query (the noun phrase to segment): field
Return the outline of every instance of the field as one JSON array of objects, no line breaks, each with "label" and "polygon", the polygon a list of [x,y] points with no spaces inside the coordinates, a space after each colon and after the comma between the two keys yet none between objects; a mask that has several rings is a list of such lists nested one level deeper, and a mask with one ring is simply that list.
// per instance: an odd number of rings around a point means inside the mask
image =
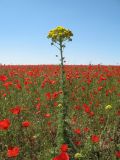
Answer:
[{"label": "field", "polygon": [[[58,122],[58,113],[61,107],[67,107],[59,105],[59,100],[62,93],[60,89],[60,65],[40,65],[36,66],[32,65],[24,65],[19,66],[1,65],[0,68],[0,160],[52,160],[56,155],[55,149],[57,145],[56,141]],[[71,65],[69,66],[65,65],[65,76],[66,74],[65,83],[66,103],[68,107],[67,116],[66,120],[69,126],[69,137],[73,144],[75,149],[74,151],[68,143],[67,153],[71,160],[115,160],[120,159],[120,66],[89,65]],[[64,158],[57,158],[54,160],[68,160]]]}]

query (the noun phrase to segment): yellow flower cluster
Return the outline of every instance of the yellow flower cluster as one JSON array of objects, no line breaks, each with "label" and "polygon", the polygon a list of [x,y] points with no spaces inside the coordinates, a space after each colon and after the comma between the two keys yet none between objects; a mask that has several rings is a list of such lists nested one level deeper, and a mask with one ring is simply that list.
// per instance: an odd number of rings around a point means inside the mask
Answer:
[{"label": "yellow flower cluster", "polygon": [[53,42],[60,42],[61,41],[62,42],[66,40],[71,40],[71,36],[73,36],[73,34],[70,30],[63,28],[65,27],[59,26],[49,32],[48,34],[48,38],[51,38]]},{"label": "yellow flower cluster", "polygon": [[84,156],[80,153],[76,153],[74,156],[75,159],[79,159],[80,158]]},{"label": "yellow flower cluster", "polygon": [[105,108],[105,110],[109,110],[113,108],[112,107],[111,105],[107,105]]},{"label": "yellow flower cluster", "polygon": [[58,108],[59,106],[60,108],[64,106],[62,104],[58,104]]}]

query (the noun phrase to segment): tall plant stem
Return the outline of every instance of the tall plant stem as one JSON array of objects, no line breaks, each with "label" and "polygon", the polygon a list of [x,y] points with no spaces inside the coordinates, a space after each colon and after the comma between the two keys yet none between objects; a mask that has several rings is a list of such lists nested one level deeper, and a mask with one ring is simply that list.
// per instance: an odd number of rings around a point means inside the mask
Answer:
[{"label": "tall plant stem", "polygon": [[57,137],[56,141],[57,145],[57,151],[58,151],[61,145],[61,144],[65,143],[64,131],[65,127],[64,129],[65,125],[64,123],[65,119],[64,108],[65,107],[64,104],[65,106],[64,99],[64,79],[65,79],[64,75],[64,71],[63,56],[63,51],[62,42],[61,40],[59,46],[61,47],[59,48],[61,57],[61,64],[60,79],[60,89],[62,90],[62,94],[60,98],[60,103],[63,105],[61,106],[63,107],[59,108],[58,113],[58,122]]},{"label": "tall plant stem", "polygon": [[63,96],[64,94],[64,69],[63,58],[63,54],[62,41],[60,41],[60,48],[61,62],[61,85],[60,83],[61,87],[61,88],[63,92]]}]

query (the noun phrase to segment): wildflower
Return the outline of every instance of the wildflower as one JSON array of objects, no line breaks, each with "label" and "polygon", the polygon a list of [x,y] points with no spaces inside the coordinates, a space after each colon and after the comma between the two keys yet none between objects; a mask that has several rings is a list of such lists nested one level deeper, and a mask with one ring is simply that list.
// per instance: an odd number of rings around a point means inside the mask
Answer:
[{"label": "wildflower", "polygon": [[120,149],[118,152],[117,150],[115,154],[117,158],[120,158]]},{"label": "wildflower", "polygon": [[59,93],[58,92],[54,92],[52,95],[53,100],[54,99],[58,97]]},{"label": "wildflower", "polygon": [[12,82],[8,81],[10,82],[6,82],[2,85],[5,87],[6,87],[6,89],[10,88],[8,87],[12,85]]},{"label": "wildflower", "polygon": [[76,105],[78,106],[75,106],[75,110],[80,110],[80,106]]},{"label": "wildflower", "polygon": [[91,135],[93,136],[91,138],[92,142],[96,143],[99,142],[99,136],[95,135]]},{"label": "wildflower", "polygon": [[58,104],[58,108],[59,106],[60,108],[64,106],[62,104]]},{"label": "wildflower", "polygon": [[11,112],[16,115],[20,113],[21,109],[19,106],[17,106],[15,107],[11,109],[10,108],[10,112]]},{"label": "wildflower", "polygon": [[75,160],[76,159],[83,157],[81,153],[76,153],[74,156]]},{"label": "wildflower", "polygon": [[54,160],[69,160],[69,156],[67,152],[63,152],[57,156],[52,159]]},{"label": "wildflower", "polygon": [[76,146],[80,146],[81,145],[81,141],[76,141],[75,144]]},{"label": "wildflower", "polygon": [[54,102],[54,107],[57,107],[58,106],[58,102]]},{"label": "wildflower", "polygon": [[83,104],[83,108],[86,113],[90,113],[90,106],[86,105],[88,104]]},{"label": "wildflower", "polygon": [[61,39],[63,41],[67,40],[66,39],[70,41],[71,40],[71,36],[73,36],[73,34],[70,30],[63,28],[65,27],[59,26],[58,27],[52,30],[48,33],[48,38],[51,38],[52,40],[52,42],[57,42]]},{"label": "wildflower", "polygon": [[42,103],[37,103],[36,105],[36,109],[39,110],[40,110],[41,104]]},{"label": "wildflower", "polygon": [[85,129],[84,127],[84,132],[88,132],[90,130],[87,126]]},{"label": "wildflower", "polygon": [[105,110],[109,110],[113,108],[112,107],[111,105],[107,105],[105,108]]},{"label": "wildflower", "polygon": [[22,126],[25,127],[29,127],[31,123],[28,121],[24,121],[23,123],[22,121]]},{"label": "wildflower", "polygon": [[101,75],[100,77],[100,81],[106,80],[108,78],[105,78],[105,77]]},{"label": "wildflower", "polygon": [[117,116],[120,116],[120,111],[119,109],[116,113]]},{"label": "wildflower", "polygon": [[8,95],[5,93],[1,96],[6,97]]},{"label": "wildflower", "polygon": [[51,116],[51,114],[47,113],[43,116],[46,118],[50,118]]},{"label": "wildflower", "polygon": [[99,119],[99,121],[102,125],[105,121],[105,118],[101,116]]},{"label": "wildflower", "polygon": [[88,113],[90,112],[90,107],[85,107],[85,112]]},{"label": "wildflower", "polygon": [[51,93],[49,92],[45,94],[47,100],[50,100],[51,98]]},{"label": "wildflower", "polygon": [[0,122],[0,130],[7,130],[9,128],[10,124],[10,120],[9,119],[5,119],[1,121]]},{"label": "wildflower", "polygon": [[104,88],[101,86],[100,86],[98,87],[98,91],[100,91]]},{"label": "wildflower", "polygon": [[53,160],[69,160],[69,156],[67,152],[68,148],[68,145],[66,144],[62,144],[60,148],[61,153],[57,156],[52,159]]},{"label": "wildflower", "polygon": [[81,134],[81,130],[80,129],[76,129],[75,128],[74,133],[79,134]]},{"label": "wildflower", "polygon": [[3,75],[0,75],[0,81],[4,82],[8,79],[7,76]]},{"label": "wildflower", "polygon": [[18,83],[14,86],[19,90],[22,88],[20,84],[21,83]]},{"label": "wildflower", "polygon": [[7,153],[7,155],[10,159],[10,157],[14,157],[18,156],[19,152],[19,147],[9,147]]},{"label": "wildflower", "polygon": [[92,111],[89,112],[90,117],[93,117],[94,116],[94,112]]},{"label": "wildflower", "polygon": [[68,148],[68,145],[66,144],[62,144],[60,149],[61,149],[62,152],[67,152]]},{"label": "wildflower", "polygon": [[48,124],[46,125],[51,126],[52,121],[51,123],[50,121],[46,123]]}]

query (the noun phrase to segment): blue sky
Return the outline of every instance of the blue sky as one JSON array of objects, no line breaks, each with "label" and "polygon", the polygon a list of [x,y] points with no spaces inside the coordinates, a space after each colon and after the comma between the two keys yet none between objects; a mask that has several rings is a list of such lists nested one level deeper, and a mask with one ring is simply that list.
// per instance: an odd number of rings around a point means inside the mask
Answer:
[{"label": "blue sky", "polygon": [[0,0],[0,63],[5,64],[59,64],[59,59],[54,55],[58,54],[58,50],[54,47],[50,45],[50,40],[46,38],[49,31],[50,30],[58,26],[62,26],[71,30],[74,34],[72,42],[67,43],[64,51],[64,55],[66,58],[67,64],[90,64],[88,63],[96,64],[100,63],[105,64],[114,64],[112,65],[120,64],[120,0]]}]

